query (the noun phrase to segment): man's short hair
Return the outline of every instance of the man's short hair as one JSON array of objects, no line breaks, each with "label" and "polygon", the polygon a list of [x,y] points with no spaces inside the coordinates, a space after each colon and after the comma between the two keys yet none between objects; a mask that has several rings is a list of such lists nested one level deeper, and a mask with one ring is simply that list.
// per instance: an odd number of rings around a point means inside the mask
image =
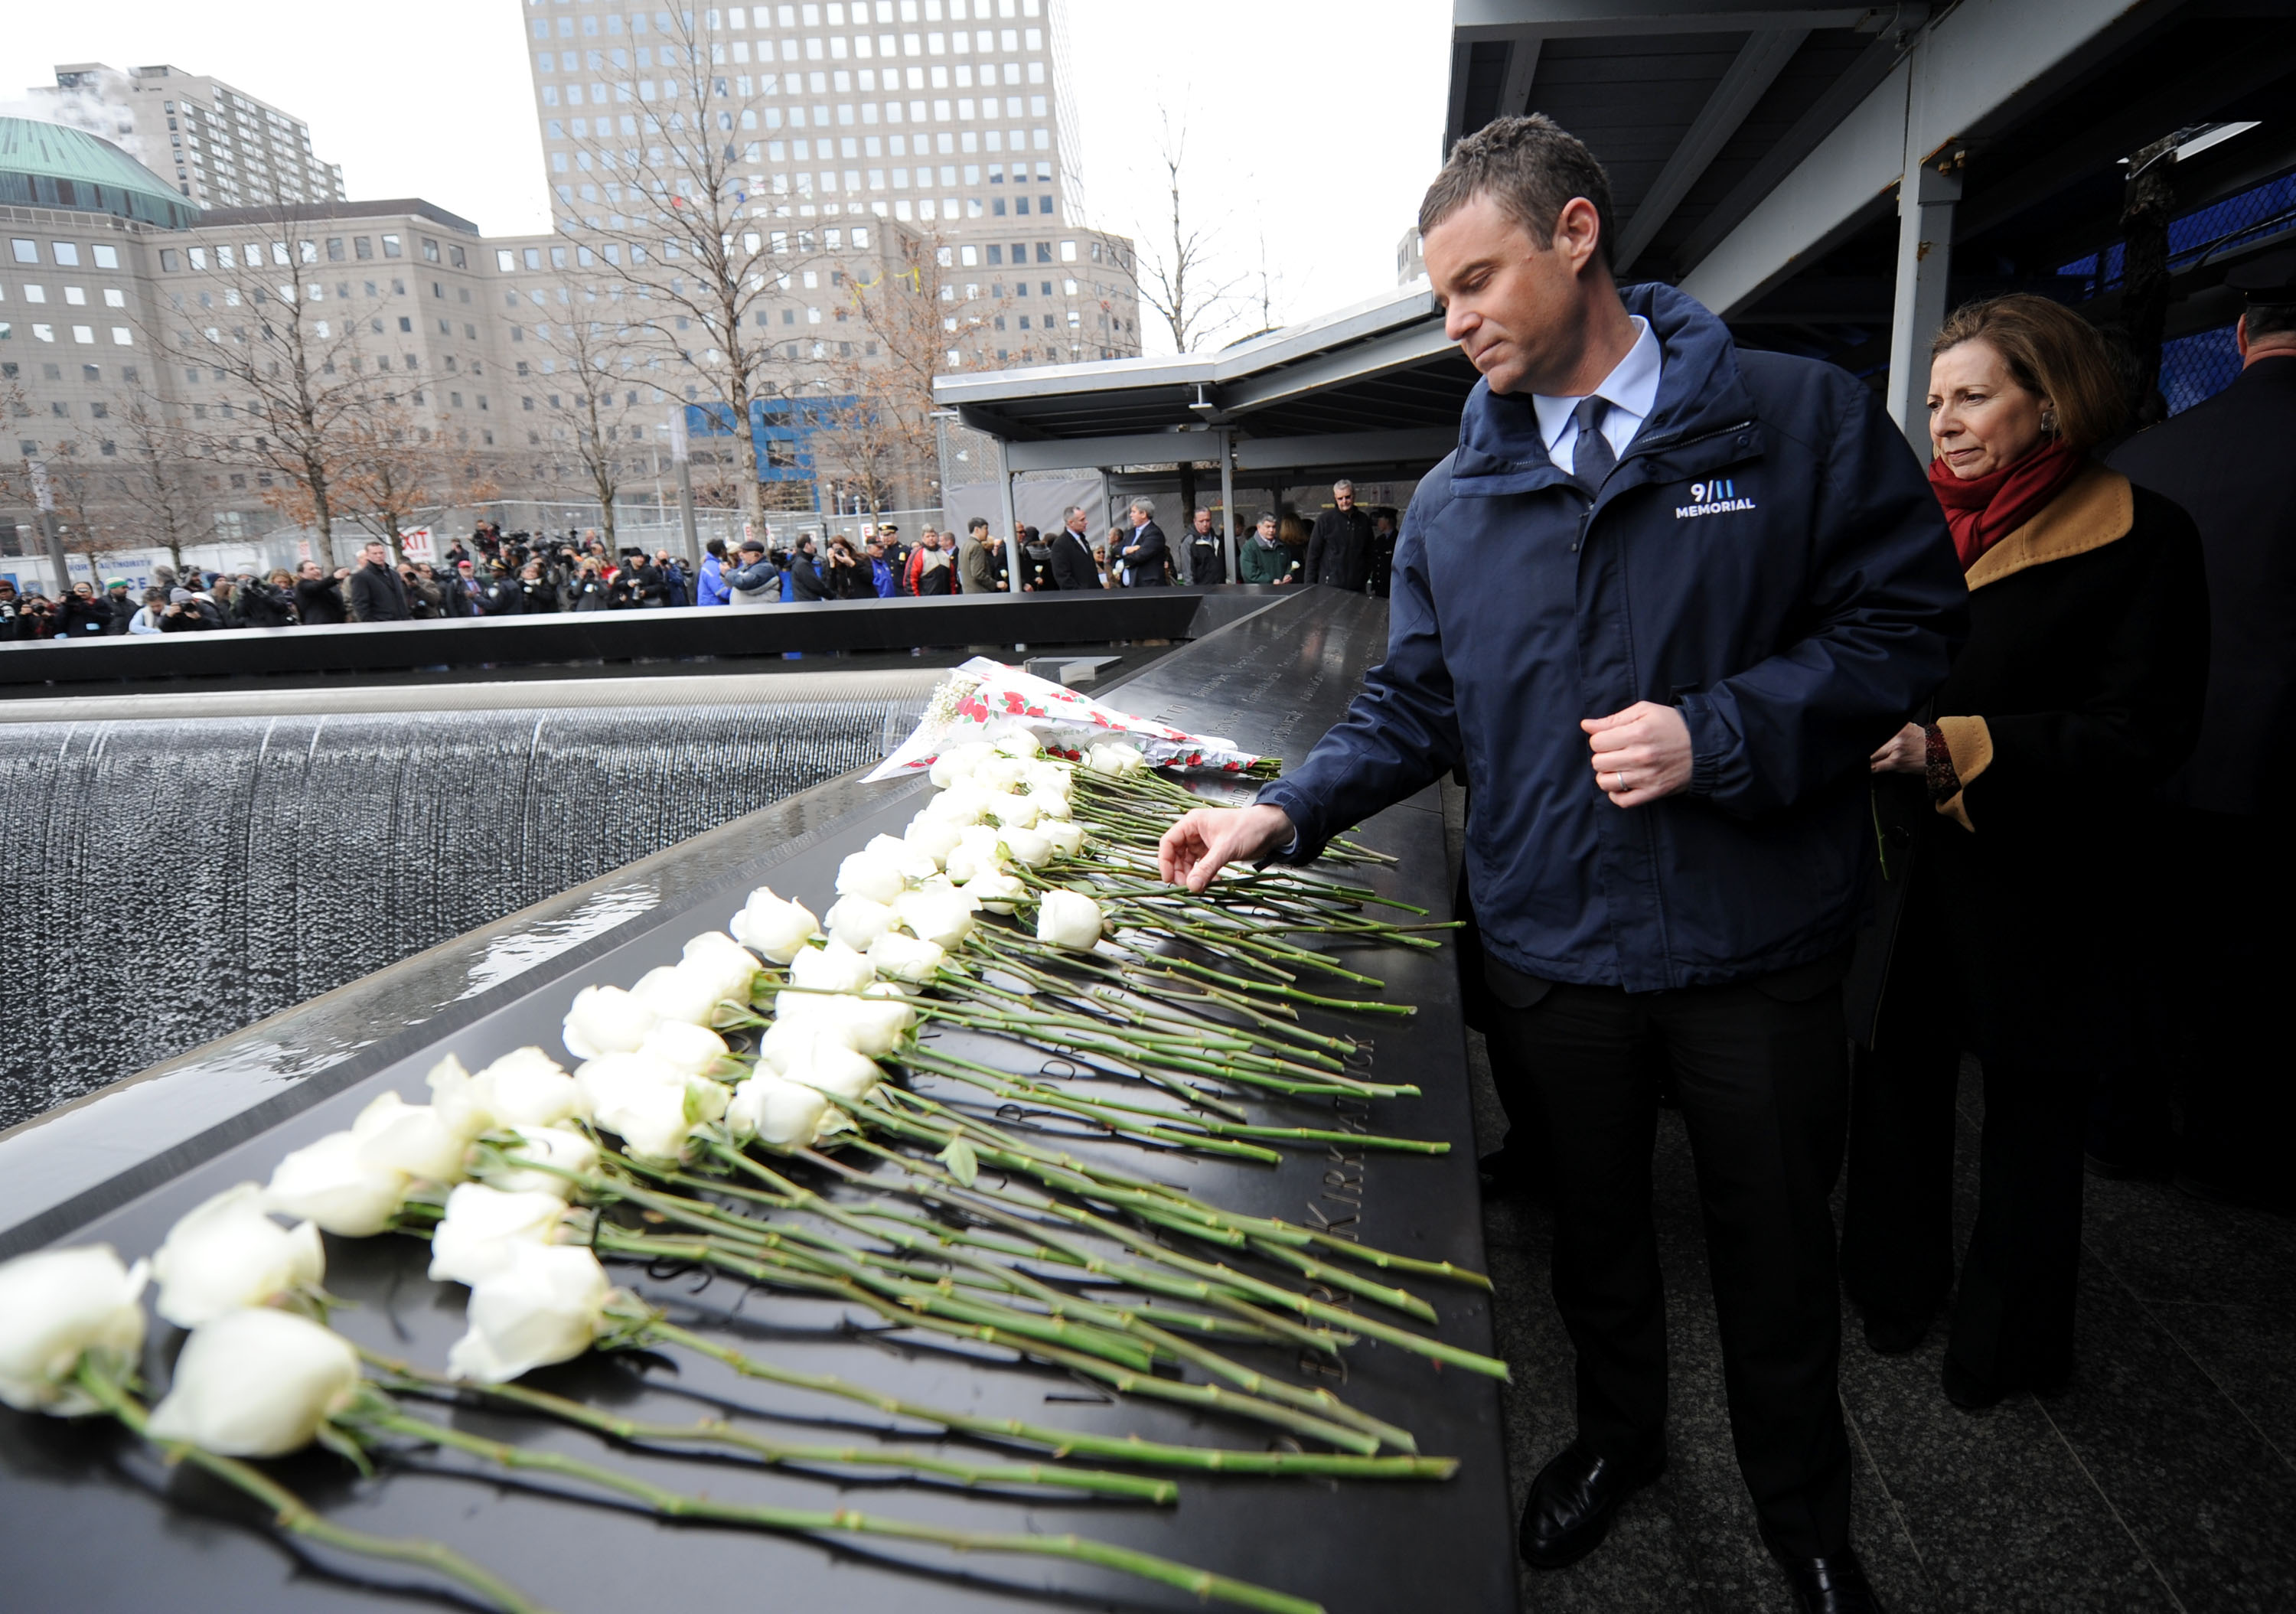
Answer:
[{"label": "man's short hair", "polygon": [[1065,528],[1068,522],[1077,515],[1086,513],[1083,507],[1072,504],[1062,508],[1061,518],[1062,526]]},{"label": "man's short hair", "polygon": [[1152,518],[1155,512],[1155,506],[1152,499],[1144,497],[1132,499],[1127,509]]},{"label": "man's short hair", "polygon": [[975,516],[968,523],[968,532],[988,530],[991,525],[985,517]]},{"label": "man's short hair", "polygon": [[1343,490],[1352,494],[1354,490],[1354,485],[1351,480],[1343,479],[1332,484],[1332,491],[1335,495]]},{"label": "man's short hair", "polygon": [[2269,303],[2250,302],[2243,312],[2247,336],[2251,345],[2267,337],[2296,334],[2296,303]]},{"label": "man's short hair", "polygon": [[1595,208],[1599,221],[1598,248],[1604,268],[1612,268],[1613,212],[1608,176],[1586,145],[1545,115],[1538,114],[1496,119],[1458,141],[1423,201],[1417,223],[1423,238],[1475,196],[1488,193],[1505,216],[1523,227],[1541,251],[1551,248],[1561,210],[1572,200],[1584,197]]}]

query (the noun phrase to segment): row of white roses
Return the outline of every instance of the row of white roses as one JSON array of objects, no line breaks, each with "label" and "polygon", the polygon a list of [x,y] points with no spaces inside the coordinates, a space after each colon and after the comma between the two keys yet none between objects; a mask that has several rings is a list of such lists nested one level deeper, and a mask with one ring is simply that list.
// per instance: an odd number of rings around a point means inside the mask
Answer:
[{"label": "row of white roses", "polygon": [[[266,1185],[238,1184],[184,1216],[150,1261],[126,1266],[109,1245],[38,1252],[0,1266],[0,1402],[71,1416],[95,1409],[73,1380],[83,1359],[112,1377],[131,1373],[145,1338],[142,1291],[156,1277],[160,1315],[193,1331],[148,1430],[222,1455],[267,1456],[299,1449],[359,1393],[358,1356],[342,1336],[272,1301],[320,1291],[325,1271],[320,1233],[369,1237],[390,1226],[417,1191],[448,1191],[432,1240],[431,1277],[468,1284],[467,1331],[449,1353],[451,1374],[497,1383],[590,1348],[619,1295],[589,1248],[572,1191],[599,1160],[595,1130],[615,1133],[636,1156],[674,1161],[697,1131],[715,1126],[780,1149],[808,1147],[844,1118],[830,1099],[858,1102],[885,1075],[878,1064],[915,1020],[906,995],[935,979],[983,910],[1011,914],[1029,895],[1011,864],[1037,867],[1081,849],[1084,832],[1072,822],[1070,770],[1007,746],[957,747],[933,766],[939,792],[898,839],[882,835],[840,865],[826,936],[808,909],[760,888],[724,932],[704,933],[629,988],[588,986],[575,996],[561,1034],[579,1064],[570,1074],[537,1047],[521,1048],[472,1075],[450,1054],[430,1072],[430,1104],[380,1094],[350,1126],[288,1154]],[[1054,888],[1038,895],[1038,939],[1074,949],[1096,946],[1103,917],[1092,897]],[[749,1016],[758,964],[750,948],[788,971],[754,1065],[745,1069],[716,1028]],[[1138,752],[1096,747],[1086,766],[1111,774],[1137,770]]]}]

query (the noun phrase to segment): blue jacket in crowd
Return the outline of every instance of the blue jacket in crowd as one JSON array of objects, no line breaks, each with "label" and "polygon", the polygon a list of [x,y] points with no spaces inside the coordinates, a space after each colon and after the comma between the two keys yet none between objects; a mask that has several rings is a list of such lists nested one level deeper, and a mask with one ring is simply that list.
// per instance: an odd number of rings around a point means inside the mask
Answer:
[{"label": "blue jacket in crowd", "polygon": [[873,589],[877,598],[887,599],[897,597],[898,593],[898,579],[892,566],[882,558],[874,558],[871,561]]},{"label": "blue jacket in crowd", "polygon": [[[1648,284],[1624,292],[1661,343],[1662,375],[1654,410],[1593,498],[1548,456],[1529,396],[1472,391],[1456,452],[1419,485],[1395,555],[1389,652],[1349,710],[1298,770],[1260,791],[1300,828],[1295,858],[1464,762],[1472,789],[1465,864],[1485,946],[1500,963],[1542,979],[1653,990],[1744,979],[1821,959],[1846,946],[1865,914],[1874,850],[1866,759],[1937,688],[1965,627],[1966,590],[1940,512],[1906,441],[1868,389],[1840,369],[1800,357],[1734,349],[1728,331],[1702,306],[1670,288]],[[1675,705],[1687,722],[1694,758],[1688,791],[1629,810],[1614,807],[1596,786],[1582,718],[1617,713],[1640,700]]]},{"label": "blue jacket in crowd", "polygon": [[723,569],[718,555],[706,553],[699,570],[698,603],[703,606],[725,605],[730,602],[730,593],[723,579]]}]

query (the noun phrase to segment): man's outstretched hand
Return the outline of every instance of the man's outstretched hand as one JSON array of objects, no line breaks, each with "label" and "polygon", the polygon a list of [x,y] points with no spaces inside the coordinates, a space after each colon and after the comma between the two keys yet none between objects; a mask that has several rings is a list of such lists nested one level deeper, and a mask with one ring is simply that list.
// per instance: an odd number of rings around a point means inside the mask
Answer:
[{"label": "man's outstretched hand", "polygon": [[1163,835],[1158,850],[1162,878],[1171,884],[1185,884],[1194,892],[1203,893],[1220,869],[1230,862],[1255,860],[1289,844],[1297,832],[1288,815],[1278,807],[1257,805],[1243,808],[1200,808],[1186,813]]}]

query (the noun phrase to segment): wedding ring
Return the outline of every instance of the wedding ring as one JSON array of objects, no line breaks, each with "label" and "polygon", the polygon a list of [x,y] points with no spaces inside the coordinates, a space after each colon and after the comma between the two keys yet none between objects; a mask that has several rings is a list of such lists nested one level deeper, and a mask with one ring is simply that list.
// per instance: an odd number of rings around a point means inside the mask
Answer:
[{"label": "wedding ring", "polygon": [[1613,773],[1614,791],[1623,792],[1626,787],[1623,771],[1618,771]]}]

